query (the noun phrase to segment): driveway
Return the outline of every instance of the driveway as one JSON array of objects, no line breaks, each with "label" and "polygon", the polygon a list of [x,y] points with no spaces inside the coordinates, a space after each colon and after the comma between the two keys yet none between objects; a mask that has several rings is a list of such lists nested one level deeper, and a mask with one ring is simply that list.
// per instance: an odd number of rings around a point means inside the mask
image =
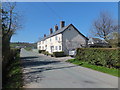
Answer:
[{"label": "driveway", "polygon": [[[103,73],[86,68],[79,66],[78,66],[65,62],[64,58],[56,58],[36,53],[38,52],[27,51],[23,49],[22,49],[20,54],[23,66],[24,82],[24,87],[27,88],[118,88],[118,78],[114,76],[113,76]],[[65,59],[69,58],[71,57],[67,57]]]}]

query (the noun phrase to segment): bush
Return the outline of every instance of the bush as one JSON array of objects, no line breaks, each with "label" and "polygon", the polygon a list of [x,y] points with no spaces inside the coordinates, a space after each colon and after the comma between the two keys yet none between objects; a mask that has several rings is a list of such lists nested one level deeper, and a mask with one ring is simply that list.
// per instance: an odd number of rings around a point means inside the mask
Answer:
[{"label": "bush", "polygon": [[44,50],[38,50],[39,53],[44,53],[46,51]]},{"label": "bush", "polygon": [[[4,80],[2,80],[2,84],[3,88],[12,87],[20,87],[22,83],[21,80],[21,76],[23,76],[19,73],[21,73],[20,62],[20,49],[10,49],[10,52],[8,58],[8,62],[5,68],[2,68],[2,75],[5,77],[1,78]],[[18,83],[17,85],[18,81],[20,81],[19,86]],[[21,75],[18,75],[19,74]]]},{"label": "bush", "polygon": [[119,49],[115,48],[117,49],[113,48],[115,49],[111,48],[78,48],[77,50],[76,59],[78,59],[82,61],[82,60],[94,65],[96,65],[108,67],[111,68],[109,67],[120,68],[119,60],[119,56],[118,53],[120,53]]},{"label": "bush", "polygon": [[42,53],[45,55],[49,55],[49,53],[50,52],[46,51]]},{"label": "bush", "polygon": [[53,56],[56,57],[63,57],[64,56],[64,52],[53,52]]}]

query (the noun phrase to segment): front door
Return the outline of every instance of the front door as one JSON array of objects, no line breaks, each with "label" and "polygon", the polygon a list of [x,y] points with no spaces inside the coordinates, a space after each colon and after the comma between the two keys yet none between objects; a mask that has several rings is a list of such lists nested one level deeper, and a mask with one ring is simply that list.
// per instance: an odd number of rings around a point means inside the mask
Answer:
[{"label": "front door", "polygon": [[54,50],[54,46],[51,46],[51,54]]}]

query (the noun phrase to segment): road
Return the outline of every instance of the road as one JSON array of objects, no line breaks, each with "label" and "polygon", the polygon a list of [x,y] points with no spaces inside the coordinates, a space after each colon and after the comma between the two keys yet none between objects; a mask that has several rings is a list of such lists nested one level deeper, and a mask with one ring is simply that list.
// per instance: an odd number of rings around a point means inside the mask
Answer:
[{"label": "road", "polygon": [[23,66],[24,82],[24,87],[27,88],[118,88],[118,78],[114,76],[113,76],[103,73],[86,68],[79,66],[74,65],[63,61],[62,59],[58,58],[57,59],[53,57],[47,56],[42,55],[35,52],[25,51],[27,50],[22,49],[20,54]]}]

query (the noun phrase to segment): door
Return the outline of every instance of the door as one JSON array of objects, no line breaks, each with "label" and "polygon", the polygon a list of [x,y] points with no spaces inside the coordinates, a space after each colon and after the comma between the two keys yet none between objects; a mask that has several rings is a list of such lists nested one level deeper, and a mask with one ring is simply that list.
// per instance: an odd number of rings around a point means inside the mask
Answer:
[{"label": "door", "polygon": [[51,46],[51,54],[54,50],[54,46]]}]

